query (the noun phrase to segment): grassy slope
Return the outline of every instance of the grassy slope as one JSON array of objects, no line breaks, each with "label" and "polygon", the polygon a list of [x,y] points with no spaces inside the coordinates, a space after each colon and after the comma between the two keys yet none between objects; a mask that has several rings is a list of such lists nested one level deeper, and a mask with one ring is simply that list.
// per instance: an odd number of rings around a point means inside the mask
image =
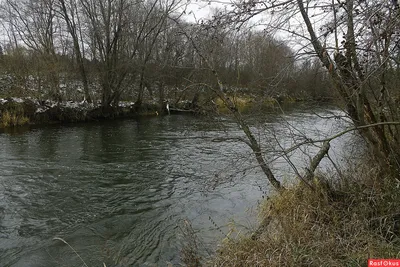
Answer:
[{"label": "grassy slope", "polygon": [[[361,172],[356,168],[348,173],[346,177],[334,185],[327,183],[314,193],[300,185],[292,187],[282,194],[273,195],[262,204],[260,211],[261,227],[258,235],[244,235],[232,240],[225,239],[213,261],[212,266],[367,266],[367,258],[400,258],[400,195],[396,180],[378,173],[373,169],[364,166]],[[366,176],[360,176],[362,172]]]}]

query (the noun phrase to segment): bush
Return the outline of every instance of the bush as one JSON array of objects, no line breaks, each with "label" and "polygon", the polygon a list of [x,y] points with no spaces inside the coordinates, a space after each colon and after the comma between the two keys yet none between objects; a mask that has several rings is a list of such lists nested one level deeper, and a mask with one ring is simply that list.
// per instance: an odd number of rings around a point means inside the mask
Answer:
[{"label": "bush", "polygon": [[242,236],[234,240],[226,240],[220,248],[213,262],[213,266],[367,266],[367,258],[398,258],[400,254],[400,198],[398,192],[398,186],[393,180],[375,173],[369,169],[362,173],[367,174],[372,177],[359,177],[353,172],[345,182],[338,184],[327,183],[314,192],[300,185],[293,186],[282,193],[270,197],[261,205],[259,214],[262,222],[259,229],[252,235]]},{"label": "bush", "polygon": [[23,115],[23,113],[21,113],[14,111],[9,111],[7,110],[2,113],[0,126],[5,127],[10,127],[21,126],[26,124],[29,123],[29,118]]}]

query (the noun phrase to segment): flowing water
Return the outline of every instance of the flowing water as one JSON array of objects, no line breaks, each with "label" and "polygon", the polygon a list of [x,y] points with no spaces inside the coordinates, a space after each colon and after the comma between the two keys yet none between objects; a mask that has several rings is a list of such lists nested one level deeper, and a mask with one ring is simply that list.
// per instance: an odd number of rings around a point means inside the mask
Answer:
[{"label": "flowing water", "polygon": [[[204,255],[212,252],[229,231],[231,224],[244,231],[254,229],[256,222],[256,205],[270,189],[266,180],[257,167],[248,147],[244,143],[226,137],[239,137],[243,135],[235,123],[223,119],[174,115],[136,120],[124,120],[39,128],[18,134],[0,134],[0,266],[83,266],[83,261],[89,266],[146,266],[166,266],[169,262],[176,266],[180,261],[180,252],[184,239],[182,235],[183,220],[190,220],[197,235],[200,239],[199,248]],[[267,158],[273,160],[275,143],[270,140],[278,140],[282,146],[289,147],[302,131],[313,138],[327,136],[343,129],[344,124],[334,118],[324,119],[319,115],[330,116],[341,113],[335,110],[318,109],[313,111],[295,110],[283,116],[268,115],[254,123],[254,134],[269,148]],[[290,168],[281,158],[272,162],[273,168],[279,179],[291,181]],[[339,158],[353,138],[347,136],[334,142],[332,146],[332,157]],[[299,151],[290,156],[295,165],[304,165],[309,158]],[[306,153],[315,152],[315,148],[309,147]]]}]

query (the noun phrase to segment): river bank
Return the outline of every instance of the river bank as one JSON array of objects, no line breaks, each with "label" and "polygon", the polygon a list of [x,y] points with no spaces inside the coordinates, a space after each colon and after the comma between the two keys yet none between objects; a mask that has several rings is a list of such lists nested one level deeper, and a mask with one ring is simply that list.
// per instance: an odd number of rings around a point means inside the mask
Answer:
[{"label": "river bank", "polygon": [[[182,113],[201,114],[228,114],[229,110],[220,99],[211,100],[207,99],[198,103],[198,99],[165,102],[161,105],[156,101],[152,101],[138,105],[134,102],[130,101],[122,101],[116,106],[103,107],[100,101],[91,103],[84,101],[79,102],[75,101],[54,101],[48,100],[42,101],[29,97],[23,98],[10,97],[6,98],[0,98],[0,129],[31,125],[38,125],[72,123],[96,121],[123,118],[130,118]],[[231,98],[240,112],[247,114],[251,114],[279,109],[284,105],[292,105],[306,100],[300,99],[289,97],[267,97],[260,99],[253,96],[231,96]]]},{"label": "river bank", "polygon": [[260,225],[255,232],[244,234],[232,232],[230,236],[224,240],[212,260],[212,266],[337,266],[367,266],[368,259],[394,259],[399,257],[400,245],[399,241],[400,229],[399,206],[400,200],[395,179],[389,179],[384,183],[381,178],[382,173],[370,163],[355,166],[347,170],[343,170],[343,179],[326,176],[326,183],[313,192],[304,186],[298,185],[293,186],[281,194],[273,194],[261,203],[259,210],[259,217]]},{"label": "river bank", "polygon": [[[167,106],[161,107],[156,103],[142,103],[139,108],[134,102],[121,101],[117,106],[103,107],[100,102],[93,103],[89,103],[85,101],[80,102],[68,101],[62,101],[58,102],[49,100],[43,101],[39,101],[30,97],[26,98],[19,98],[11,97],[4,99],[0,98],[0,128],[10,128],[29,125],[37,125],[56,124],[71,123],[95,121],[124,118],[131,118],[149,116],[156,116],[168,113]],[[178,103],[172,107],[168,106],[171,112],[190,112],[195,113],[197,110],[187,108],[187,103]]]}]

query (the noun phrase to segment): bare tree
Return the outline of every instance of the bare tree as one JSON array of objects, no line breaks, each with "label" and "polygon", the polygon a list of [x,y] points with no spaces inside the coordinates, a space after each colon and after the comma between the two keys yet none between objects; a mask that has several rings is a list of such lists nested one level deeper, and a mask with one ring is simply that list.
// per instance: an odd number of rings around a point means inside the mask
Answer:
[{"label": "bare tree", "polygon": [[32,1],[34,0],[19,1],[7,0],[4,4],[3,10],[6,10],[9,14],[9,23],[18,36],[18,40],[22,42],[25,46],[34,51],[39,63],[42,63],[41,70],[44,74],[45,81],[48,85],[49,95],[59,101],[59,92],[58,94],[59,85],[58,62],[56,54],[55,41],[56,37],[55,8],[53,0],[48,0]]},{"label": "bare tree", "polygon": [[[148,2],[133,2],[124,0],[114,1],[110,0],[105,2],[98,0],[81,0],[82,5],[87,22],[90,28],[90,35],[93,36],[94,43],[92,45],[98,62],[100,81],[102,88],[102,103],[103,107],[109,107],[112,103],[117,104],[121,95],[135,79],[136,74],[134,63],[138,58],[142,57],[141,76],[144,77],[144,67],[150,58],[156,40],[163,28],[168,15],[176,9],[178,2],[173,1],[169,2],[162,2],[157,0]],[[140,78],[141,84],[139,94],[140,96],[143,88],[143,78]],[[146,50],[139,50],[146,46]],[[138,54],[139,51],[143,53]]]},{"label": "bare tree", "polygon": [[[338,92],[346,106],[347,111],[352,120],[357,127],[384,122],[398,121],[398,109],[392,104],[393,99],[386,88],[386,73],[390,72],[389,61],[389,51],[396,24],[396,19],[392,14],[397,7],[385,7],[382,2],[369,2],[361,3],[355,8],[354,1],[349,0],[333,9],[340,8],[344,9],[343,19],[346,26],[346,35],[342,46],[343,54],[336,50],[333,60],[326,48],[317,36],[303,1],[298,0],[297,4],[311,39],[311,43],[317,55],[331,75]],[[399,168],[399,130],[397,125],[376,125],[378,126],[359,129],[361,134],[365,137],[372,153],[382,167],[392,167]],[[362,17],[369,12],[358,13],[363,9],[369,11],[380,6],[382,14],[376,13],[377,19],[383,19],[384,14],[386,15],[388,28],[386,26],[379,29],[381,32],[379,36],[375,35],[376,30],[374,26],[370,27],[370,32],[365,33],[366,29],[363,24],[371,19],[371,16]],[[377,62],[377,68],[366,70],[361,61],[361,53],[367,53],[367,57],[374,57]],[[377,75],[380,71],[380,97],[376,96],[376,88],[366,86],[372,77]],[[383,45],[382,50],[372,52],[369,43],[364,44],[361,39],[365,38],[369,33],[373,43]],[[387,108],[389,112],[384,112],[383,105]]]},{"label": "bare tree", "polygon": [[[260,167],[273,187],[278,191],[281,191],[285,189],[282,185],[280,181],[275,177],[270,167],[267,163],[264,157],[264,154],[259,143],[250,129],[249,125],[245,121],[237,107],[234,101],[232,101],[226,93],[224,89],[224,85],[222,81],[219,76],[219,74],[212,62],[206,56],[207,54],[197,45],[196,40],[199,36],[193,37],[182,28],[183,32],[191,43],[193,47],[196,52],[200,57],[203,63],[213,75],[217,83],[217,88],[209,85],[207,87],[219,98],[220,98],[227,107],[237,123],[245,134],[247,139],[242,141],[246,143],[251,149]],[[206,46],[205,49],[213,49]],[[218,32],[219,31],[215,31],[214,33]]]},{"label": "bare tree", "polygon": [[[146,38],[138,44],[138,49],[140,61],[141,66],[140,67],[139,90],[136,102],[136,106],[140,109],[140,107],[143,101],[143,96],[145,85],[145,77],[146,67],[149,62],[153,56],[156,57],[157,49],[156,51],[157,42],[160,36],[163,32],[168,30],[168,17],[173,9],[175,8],[175,4],[173,1],[168,5],[164,7],[156,1],[144,7],[147,9],[146,14],[148,14],[148,22],[144,24],[144,29],[146,33]],[[147,83],[148,90],[150,85]]]},{"label": "bare tree", "polygon": [[[266,30],[271,32],[283,32],[288,38],[294,38],[299,48],[298,54],[317,57],[328,73],[345,109],[356,127],[360,128],[359,132],[366,140],[371,153],[382,168],[395,170],[400,168],[399,141],[399,126],[390,122],[399,121],[399,108],[395,103],[398,93],[394,86],[397,82],[398,78],[394,75],[397,62],[399,36],[397,32],[399,26],[398,17],[398,4],[384,1],[315,1],[289,0],[287,1],[264,1],[260,2],[246,1],[240,1],[234,4],[233,8],[214,19],[213,26],[220,25],[227,25],[241,27],[253,17],[260,14],[264,14],[270,18],[267,23],[262,24]],[[375,125],[372,127],[363,127],[368,125]]]},{"label": "bare tree", "polygon": [[82,39],[83,39],[82,32],[82,27],[80,19],[81,14],[79,13],[78,4],[77,0],[67,0],[67,2],[64,0],[58,0],[59,13],[65,22],[69,34],[72,39],[74,51],[75,56],[77,61],[79,72],[81,77],[85,95],[86,100],[90,103],[92,101],[89,89],[88,79],[87,72],[84,62],[85,62],[84,50],[83,46],[84,46]]}]

